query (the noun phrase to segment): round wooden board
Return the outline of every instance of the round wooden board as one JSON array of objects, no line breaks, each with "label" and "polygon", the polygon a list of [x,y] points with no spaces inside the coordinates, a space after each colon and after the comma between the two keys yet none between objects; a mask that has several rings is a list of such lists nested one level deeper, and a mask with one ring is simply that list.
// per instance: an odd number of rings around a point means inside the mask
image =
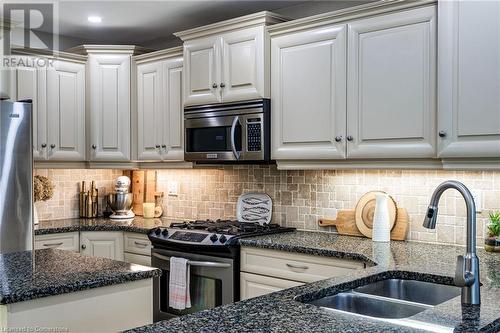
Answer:
[{"label": "round wooden board", "polygon": [[[356,225],[362,234],[367,237],[372,238],[373,218],[375,209],[376,201],[376,195],[381,193],[386,194],[385,192],[379,191],[370,191],[362,196],[359,200],[356,206],[355,213],[355,217]],[[394,226],[396,220],[397,210],[396,204],[392,197],[388,195],[388,205],[390,220],[390,225],[391,231]]]}]

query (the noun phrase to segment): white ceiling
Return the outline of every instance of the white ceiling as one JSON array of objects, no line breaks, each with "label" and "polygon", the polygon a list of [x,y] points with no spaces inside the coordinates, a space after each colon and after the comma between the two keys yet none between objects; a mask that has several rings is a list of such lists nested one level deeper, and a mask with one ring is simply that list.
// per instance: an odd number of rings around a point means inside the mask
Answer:
[{"label": "white ceiling", "polygon": [[[174,37],[172,33],[199,26],[256,12],[264,10],[270,10],[293,18],[297,18],[356,5],[373,0],[331,0],[327,1],[307,0],[256,0],[252,1],[244,0],[189,0],[123,1],[89,1],[59,0],[58,5],[59,35],[67,37],[65,41],[60,40],[61,48],[72,46],[67,44],[93,43],[136,44],[156,48],[179,44],[179,40]],[[86,18],[91,15],[102,16],[102,24],[90,24]]]}]

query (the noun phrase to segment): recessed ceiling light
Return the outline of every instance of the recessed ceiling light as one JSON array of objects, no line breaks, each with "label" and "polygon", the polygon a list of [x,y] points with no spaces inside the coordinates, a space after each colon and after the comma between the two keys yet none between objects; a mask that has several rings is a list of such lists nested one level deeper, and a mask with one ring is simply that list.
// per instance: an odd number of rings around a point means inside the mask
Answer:
[{"label": "recessed ceiling light", "polygon": [[100,23],[102,22],[102,18],[98,16],[89,16],[88,19],[89,22],[94,23]]}]

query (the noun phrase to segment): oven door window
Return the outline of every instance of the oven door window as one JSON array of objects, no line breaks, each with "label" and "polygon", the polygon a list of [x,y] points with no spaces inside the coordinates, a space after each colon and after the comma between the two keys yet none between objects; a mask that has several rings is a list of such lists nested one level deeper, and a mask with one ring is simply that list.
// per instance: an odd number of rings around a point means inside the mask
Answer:
[{"label": "oven door window", "polygon": [[[221,126],[219,127],[212,127],[190,128],[186,128],[186,152],[220,152],[231,151],[231,126]],[[242,129],[239,123],[235,128],[235,144],[238,151],[241,151],[242,133]]]},{"label": "oven door window", "polygon": [[191,273],[190,280],[190,287],[191,307],[184,310],[179,310],[169,307],[169,272],[164,269],[161,278],[160,293],[160,308],[161,312],[169,313],[178,316],[192,313],[216,307],[222,305],[222,281],[220,280]]}]

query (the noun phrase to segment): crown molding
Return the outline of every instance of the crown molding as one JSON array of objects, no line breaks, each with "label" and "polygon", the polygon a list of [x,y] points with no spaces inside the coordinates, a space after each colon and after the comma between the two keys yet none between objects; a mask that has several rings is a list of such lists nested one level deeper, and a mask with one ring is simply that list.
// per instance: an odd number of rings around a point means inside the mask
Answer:
[{"label": "crown molding", "polygon": [[179,47],[170,48],[151,52],[139,55],[133,56],[133,60],[138,63],[148,62],[151,61],[164,59],[178,57],[182,57],[183,55],[183,47],[181,46],[177,46]]},{"label": "crown molding", "polygon": [[102,44],[104,45],[92,44],[86,44],[78,46],[66,50],[66,52],[84,55],[100,53],[110,53],[129,54],[134,55],[143,54],[152,51],[146,48],[134,45],[108,45]]},{"label": "crown molding", "polygon": [[43,49],[27,48],[12,48],[12,55],[16,55],[37,56],[56,60],[58,59],[69,60],[84,63],[87,61],[87,56],[83,55],[65,52],[59,51],[52,51]]}]

